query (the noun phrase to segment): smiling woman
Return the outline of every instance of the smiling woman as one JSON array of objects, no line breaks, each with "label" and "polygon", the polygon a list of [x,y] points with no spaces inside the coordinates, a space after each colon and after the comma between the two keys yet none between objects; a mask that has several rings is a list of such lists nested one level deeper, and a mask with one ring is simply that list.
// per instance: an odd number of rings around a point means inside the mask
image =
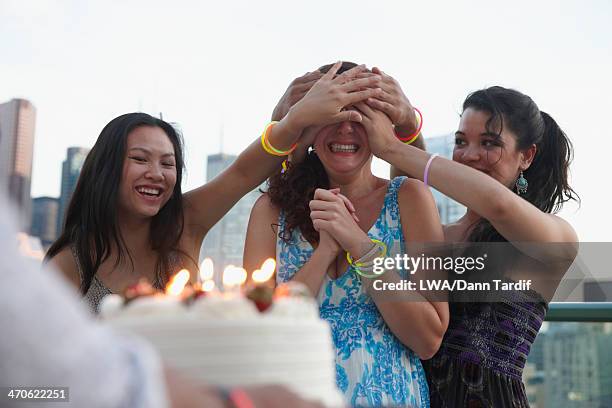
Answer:
[{"label": "smiling woman", "polygon": [[[46,254],[81,291],[89,301],[94,312],[104,295],[122,290],[143,276],[160,288],[167,279],[169,274],[178,264],[178,243],[183,230],[183,196],[181,190],[183,164],[183,145],[181,136],[170,124],[143,113],[132,113],[117,117],[104,128],[85,162],[66,215],[66,223],[62,234]],[[112,273],[118,269],[126,270],[128,273]],[[134,259],[140,260],[136,266]]]},{"label": "smiling woman", "polygon": [[[543,323],[551,299],[563,275],[576,256],[578,238],[572,226],[555,214],[567,201],[579,199],[569,183],[568,170],[573,154],[572,143],[553,118],[538,107],[531,97],[515,90],[495,86],[473,92],[464,100],[452,161],[439,158],[396,141],[391,131],[369,139],[373,152],[407,174],[430,182],[431,186],[467,207],[467,212],[461,219],[444,227],[445,240],[451,243],[508,243],[507,250],[495,255],[497,265],[488,264],[486,274],[515,289],[491,300],[484,295],[466,296],[460,292],[453,292],[449,297],[450,317],[449,326],[439,351],[426,365],[432,404],[437,407],[491,406],[498,407],[529,407],[527,392],[522,380],[524,367],[533,342]],[[525,280],[533,280],[533,286],[513,286]],[[375,112],[365,108],[364,123]],[[466,280],[478,281],[473,274],[465,276]]]},{"label": "smiling woman", "polygon": [[[361,123],[344,121],[334,124],[317,123],[306,130],[302,138],[313,145],[301,163],[296,161],[282,174],[276,174],[270,178],[268,192],[258,200],[251,213],[245,246],[244,263],[247,270],[254,270],[265,259],[271,257],[277,260],[277,283],[293,281],[304,283],[317,298],[322,319],[329,321],[336,350],[336,383],[352,406],[400,406],[429,407],[429,398],[425,376],[420,358],[429,359],[438,348],[448,322],[448,308],[446,302],[433,302],[418,293],[416,301],[387,302],[372,296],[369,283],[355,266],[359,262],[372,262],[372,255],[383,256],[377,243],[382,243],[389,258],[406,252],[406,242],[433,242],[443,240],[442,230],[433,198],[422,182],[401,177],[391,181],[375,177],[371,170],[372,153],[368,142],[369,132]],[[392,128],[392,119],[382,112],[378,119],[379,126]],[[405,276],[406,270],[389,271],[391,279]],[[354,116],[362,116],[350,104],[345,109]],[[343,69],[350,69],[354,64],[346,63]],[[350,257],[359,261],[349,265]],[[320,70],[326,73],[328,65]]]},{"label": "smiling woman", "polygon": [[119,202],[122,207],[122,212],[136,217],[140,215],[146,217],[155,215],[170,198],[174,189],[177,180],[174,147],[169,138],[162,129],[158,127],[143,126],[135,129],[128,137],[127,144],[127,158],[124,162],[122,178],[120,186],[120,197]]}]

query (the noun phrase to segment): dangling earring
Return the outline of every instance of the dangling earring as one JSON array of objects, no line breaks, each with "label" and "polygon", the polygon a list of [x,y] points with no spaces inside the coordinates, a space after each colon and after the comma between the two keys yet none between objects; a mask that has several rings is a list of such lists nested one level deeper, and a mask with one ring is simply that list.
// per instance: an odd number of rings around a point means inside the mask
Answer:
[{"label": "dangling earring", "polygon": [[515,184],[517,191],[518,195],[527,193],[528,184],[527,179],[524,178],[523,171],[521,171],[520,174],[519,178],[516,180]]}]

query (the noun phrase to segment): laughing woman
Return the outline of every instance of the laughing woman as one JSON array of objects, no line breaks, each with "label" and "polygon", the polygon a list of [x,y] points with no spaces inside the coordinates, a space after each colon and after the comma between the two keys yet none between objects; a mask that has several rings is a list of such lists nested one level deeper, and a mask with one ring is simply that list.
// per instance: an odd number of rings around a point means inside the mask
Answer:
[{"label": "laughing woman", "polygon": [[[433,198],[421,182],[403,177],[391,181],[375,177],[370,170],[372,157],[365,128],[357,123],[345,121],[338,124],[310,127],[303,137],[314,137],[313,148],[300,163],[294,164],[285,172],[270,178],[268,192],[259,199],[252,210],[247,234],[244,262],[247,270],[254,270],[266,257],[277,259],[277,283],[295,280],[306,285],[317,298],[322,318],[330,323],[336,351],[337,384],[351,406],[400,406],[423,407],[429,406],[426,380],[420,359],[430,358],[437,350],[447,325],[448,311],[446,302],[432,302],[424,298],[413,301],[385,301],[369,292],[367,279],[356,265],[366,265],[375,255],[392,257],[405,253],[407,242],[433,242],[442,240],[442,230]],[[405,271],[393,270],[384,275],[405,276]],[[345,63],[344,70],[353,66]],[[324,73],[330,66],[321,69]]]},{"label": "laughing woman", "polygon": [[[438,353],[426,363],[433,407],[529,407],[522,376],[522,371],[532,344],[543,322],[547,309],[547,299],[552,299],[557,284],[576,255],[577,234],[568,223],[554,214],[567,201],[577,196],[568,183],[568,168],[573,153],[570,141],[551,116],[540,110],[531,98],[517,91],[496,86],[471,93],[464,102],[452,160],[440,158],[399,142],[384,121],[378,120],[388,108],[383,96],[356,105],[363,116],[363,125],[368,131],[370,146],[375,154],[405,174],[419,178],[467,207],[467,213],[457,222],[444,227],[445,241],[453,243],[505,242],[503,257],[496,260],[500,272],[511,272],[514,278],[533,279],[535,290],[519,291],[501,295],[495,301],[451,302],[449,327]],[[560,265],[564,267],[551,269],[549,265]]]},{"label": "laughing woman", "polygon": [[[109,293],[120,293],[143,278],[162,289],[171,274],[183,267],[196,271],[201,244],[208,231],[239,199],[258,185],[281,165],[282,157],[266,153],[260,140],[253,142],[230,167],[209,183],[184,195],[181,191],[183,163],[183,149],[180,136],[170,124],[144,113],[132,113],[118,116],[105,126],[85,162],[67,212],[65,225],[62,234],[49,250],[46,257],[81,291],[93,310],[97,311],[101,299]],[[345,120],[360,120],[358,113],[341,111],[343,107],[373,95],[376,91],[374,78],[355,78],[364,67],[358,67],[334,79],[333,74],[342,65],[338,62],[327,76],[320,78],[308,93],[269,133],[267,143],[279,152],[290,149],[304,128],[316,123],[334,123]]]}]

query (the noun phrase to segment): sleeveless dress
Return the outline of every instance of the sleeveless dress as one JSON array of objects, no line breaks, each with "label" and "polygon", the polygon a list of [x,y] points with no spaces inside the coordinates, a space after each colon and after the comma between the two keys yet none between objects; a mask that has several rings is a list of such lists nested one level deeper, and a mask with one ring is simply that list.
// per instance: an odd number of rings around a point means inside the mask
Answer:
[{"label": "sleeveless dress", "polygon": [[[87,292],[83,297],[83,299],[93,314],[98,314],[100,305],[104,297],[113,293],[110,289],[106,287],[102,281],[95,275],[94,275]],[[76,264],[81,281],[83,280],[83,272],[75,246],[70,246],[71,252]],[[153,285],[156,289],[163,289],[164,285],[160,276],[157,276],[157,278]]]},{"label": "sleeveless dress", "polygon": [[[415,354],[395,337],[384,321],[375,304],[362,285],[358,276],[349,267],[338,279],[333,280],[326,275],[318,296],[321,317],[331,325],[333,340],[336,350],[336,380],[338,388],[344,393],[346,400],[351,406],[362,407],[400,406],[413,407],[429,407],[429,398],[425,374],[421,362]],[[388,247],[388,256],[405,253],[405,242],[401,226],[397,192],[406,177],[398,177],[389,183],[380,215],[368,233],[368,237],[383,241]],[[296,227],[287,242],[278,236],[276,245],[277,265],[277,283],[288,282],[313,254],[314,250]],[[282,210],[279,219],[279,233],[285,229],[285,216]],[[408,274],[404,271],[399,271],[404,279]]]},{"label": "sleeveless dress", "polygon": [[428,379],[432,407],[451,408],[457,407],[484,408],[529,408],[526,392],[522,379],[522,372],[531,347],[539,331],[547,311],[547,304],[537,292],[530,290],[510,292],[503,296],[502,301],[493,303],[472,303],[466,304],[450,303],[450,322],[440,349],[434,357],[424,363]]}]

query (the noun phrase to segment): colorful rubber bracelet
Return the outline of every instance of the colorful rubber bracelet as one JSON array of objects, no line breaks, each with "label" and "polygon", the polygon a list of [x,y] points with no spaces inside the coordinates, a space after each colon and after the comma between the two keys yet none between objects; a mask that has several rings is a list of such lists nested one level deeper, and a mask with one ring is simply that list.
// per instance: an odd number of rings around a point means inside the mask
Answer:
[{"label": "colorful rubber bracelet", "polygon": [[400,141],[404,142],[406,144],[410,144],[414,142],[418,137],[421,131],[423,123],[423,118],[422,114],[420,110],[414,107],[413,108],[418,114],[418,123],[416,131],[412,134],[404,138],[402,138],[396,131],[396,135]]},{"label": "colorful rubber bracelet", "polygon": [[[358,267],[367,267],[373,265],[373,259],[386,254],[386,245],[382,242],[378,240],[372,239],[371,240],[374,244],[374,246],[357,260],[352,260],[353,264]],[[378,252],[378,256],[374,256]]]},{"label": "colorful rubber bracelet", "polygon": [[426,186],[428,185],[428,178],[430,166],[434,159],[440,155],[437,153],[435,153],[431,155],[428,160],[424,170],[423,181]]},{"label": "colorful rubber bracelet", "polygon": [[374,258],[378,258],[387,255],[387,246],[382,241],[371,239],[371,241],[375,243],[375,246],[357,261],[353,261],[348,252],[347,253],[347,259],[352,269],[353,267],[354,272],[363,277],[368,278],[376,278],[383,274],[381,273],[377,273],[373,271],[374,263],[366,264],[358,262],[363,260],[368,254],[370,257],[374,250],[379,249],[379,254]]},{"label": "colorful rubber bracelet", "polygon": [[260,138],[261,143],[262,147],[267,153],[272,155],[276,155],[273,150],[272,151],[268,145],[266,138],[268,133],[272,126],[279,122],[273,121],[269,123],[268,123],[265,128]]},{"label": "colorful rubber bracelet", "polygon": [[[374,249],[378,247],[383,251],[379,251],[383,254],[381,255],[386,255],[387,251],[387,246],[382,241],[374,239],[370,239],[375,245]],[[365,266],[363,264],[355,261],[353,259],[348,252],[346,254],[347,260],[349,264],[350,265],[357,268],[361,266]],[[365,254],[369,255],[372,250],[370,250]],[[363,256],[359,259],[361,260],[364,256]]]},{"label": "colorful rubber bracelet", "polygon": [[292,153],[296,149],[298,144],[296,142],[288,151],[284,151],[277,149],[271,145],[268,139],[269,133],[273,126],[278,122],[272,120],[266,127],[261,137],[261,142],[262,146],[266,152],[272,155],[279,156],[286,156]]},{"label": "colorful rubber bracelet", "polygon": [[384,269],[381,273],[377,273],[373,271],[373,267],[367,268],[367,270],[365,270],[366,268],[354,266],[351,266],[356,274],[366,278],[376,278],[381,276],[384,272]]},{"label": "colorful rubber bracelet", "polygon": [[227,393],[227,400],[236,408],[256,408],[252,400],[245,391],[239,388],[234,388]]}]

